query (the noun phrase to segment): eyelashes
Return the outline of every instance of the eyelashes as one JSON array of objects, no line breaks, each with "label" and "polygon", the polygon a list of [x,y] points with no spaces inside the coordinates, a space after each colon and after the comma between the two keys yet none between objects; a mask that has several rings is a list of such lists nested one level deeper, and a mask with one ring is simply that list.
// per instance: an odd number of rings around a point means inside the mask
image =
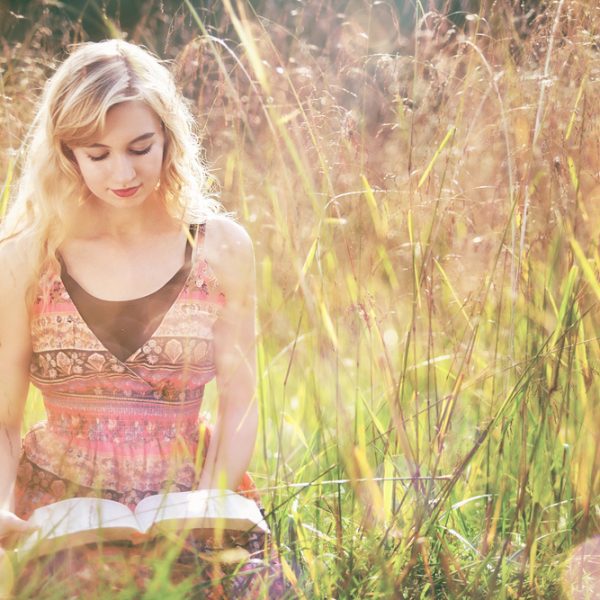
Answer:
[{"label": "eyelashes", "polygon": [[151,149],[153,145],[154,144],[150,144],[149,146],[141,150],[131,150],[132,153],[136,155],[144,155],[148,153]]},{"label": "eyelashes", "polygon": [[[151,144],[145,148],[141,150],[135,150],[131,149],[129,152],[137,156],[145,155],[145,154],[149,153],[153,145]],[[108,157],[108,151],[106,153],[100,156],[94,156],[88,155],[89,159],[94,162],[103,160]]]}]

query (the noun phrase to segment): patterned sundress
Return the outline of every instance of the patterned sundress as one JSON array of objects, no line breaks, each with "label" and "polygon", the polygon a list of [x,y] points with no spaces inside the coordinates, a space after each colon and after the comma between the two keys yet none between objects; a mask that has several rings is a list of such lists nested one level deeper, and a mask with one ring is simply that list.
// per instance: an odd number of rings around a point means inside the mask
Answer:
[{"label": "patterned sundress", "polygon": [[[184,285],[151,337],[125,360],[118,359],[101,342],[81,316],[58,273],[43,274],[31,317],[32,356],[30,373],[32,382],[42,393],[48,420],[34,426],[24,437],[16,485],[16,514],[26,519],[35,508],[71,497],[91,496],[117,500],[133,509],[143,497],[165,491],[187,491],[196,488],[211,431],[200,415],[205,385],[215,377],[213,326],[227,300],[203,254],[204,226],[199,226],[190,270]],[[187,545],[172,569],[179,577],[196,575],[198,597],[254,597],[268,586],[270,598],[283,596],[283,582],[275,552],[270,547],[270,540],[255,534],[243,545],[244,562],[228,567],[206,559],[214,549],[208,543]],[[98,574],[90,565],[90,554],[98,550],[85,546],[77,551],[61,552],[42,562],[46,573],[53,575],[68,570],[78,590],[87,582],[96,586]],[[136,547],[115,547],[108,552],[126,557],[141,588],[151,576]],[[238,491],[258,502],[259,498],[248,474]],[[142,551],[150,553],[149,544]]]}]

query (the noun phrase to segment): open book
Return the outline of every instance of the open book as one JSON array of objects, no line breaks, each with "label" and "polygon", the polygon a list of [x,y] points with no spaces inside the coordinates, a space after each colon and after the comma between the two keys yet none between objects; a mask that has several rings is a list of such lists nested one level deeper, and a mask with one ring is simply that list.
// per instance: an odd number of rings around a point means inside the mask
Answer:
[{"label": "open book", "polygon": [[249,533],[255,531],[268,533],[269,529],[256,503],[230,490],[198,490],[186,492],[175,492],[150,496],[140,501],[133,512],[126,506],[115,501],[96,498],[76,498],[64,500],[36,509],[27,521],[40,527],[23,540],[16,549],[19,555],[35,554],[39,556],[85,544],[116,541],[143,542],[162,533],[185,531],[193,533],[219,536],[223,532]]}]

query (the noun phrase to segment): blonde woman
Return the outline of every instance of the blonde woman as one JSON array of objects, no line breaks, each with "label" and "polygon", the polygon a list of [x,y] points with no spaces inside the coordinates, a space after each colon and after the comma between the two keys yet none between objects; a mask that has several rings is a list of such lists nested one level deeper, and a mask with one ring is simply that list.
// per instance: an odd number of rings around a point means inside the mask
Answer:
[{"label": "blonde woman", "polygon": [[[189,113],[168,72],[153,56],[135,45],[115,40],[78,46],[47,83],[31,133],[15,199],[3,226],[0,258],[0,539],[28,528],[24,520],[38,507],[74,496],[102,496],[134,507],[143,497],[161,492],[226,487],[257,497],[247,473],[257,431],[257,405],[255,397],[255,287],[252,243],[243,228],[219,212],[219,205],[206,194],[206,174],[200,161]],[[253,574],[244,576],[243,569],[218,592],[239,598],[258,589],[257,577],[276,579],[270,594],[277,597],[281,582],[267,560],[261,539],[249,549]],[[20,437],[29,381],[42,391],[48,419]],[[198,418],[205,385],[216,377],[220,409],[211,436]],[[58,554],[50,567],[57,574],[63,558]],[[70,555],[69,569],[78,569]]]}]

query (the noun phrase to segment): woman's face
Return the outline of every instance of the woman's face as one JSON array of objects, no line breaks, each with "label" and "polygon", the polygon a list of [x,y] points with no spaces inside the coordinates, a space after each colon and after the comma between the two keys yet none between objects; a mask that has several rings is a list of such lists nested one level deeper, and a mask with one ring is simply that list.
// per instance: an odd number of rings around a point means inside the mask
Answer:
[{"label": "woman's face", "polygon": [[141,101],[128,101],[114,106],[108,111],[104,131],[88,146],[71,148],[85,184],[96,198],[112,207],[118,208],[139,206],[154,192],[159,182],[162,168],[164,145],[164,136],[160,121],[154,111]]}]

